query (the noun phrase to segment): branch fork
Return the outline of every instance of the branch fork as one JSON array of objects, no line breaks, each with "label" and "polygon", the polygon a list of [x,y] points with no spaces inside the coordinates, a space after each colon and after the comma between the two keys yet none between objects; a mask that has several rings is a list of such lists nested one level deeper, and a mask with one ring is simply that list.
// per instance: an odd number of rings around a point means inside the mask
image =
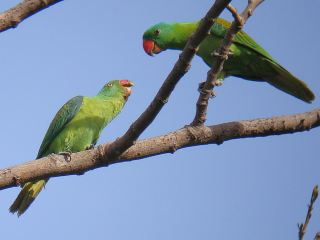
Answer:
[{"label": "branch fork", "polygon": [[[215,56],[213,64],[207,75],[207,79],[204,85],[204,90],[211,90],[218,85],[218,75],[223,69],[224,62],[228,59],[230,51],[230,47],[233,39],[236,34],[240,31],[247,20],[252,14],[254,10],[258,5],[265,0],[249,0],[247,6],[240,16],[236,9],[230,4],[228,4],[227,8],[232,14],[235,20],[233,22],[230,28],[226,34],[219,49],[212,54]],[[210,97],[209,93],[205,94],[201,92],[198,99],[196,106],[196,113],[191,125],[195,126],[204,124],[206,120],[207,108]]]}]

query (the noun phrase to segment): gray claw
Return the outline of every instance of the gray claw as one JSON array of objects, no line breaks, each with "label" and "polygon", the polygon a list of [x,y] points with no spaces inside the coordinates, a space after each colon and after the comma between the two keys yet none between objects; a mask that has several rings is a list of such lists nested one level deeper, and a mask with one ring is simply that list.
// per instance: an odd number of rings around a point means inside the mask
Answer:
[{"label": "gray claw", "polygon": [[70,162],[71,160],[71,156],[72,152],[68,151],[63,151],[65,152],[60,152],[57,154],[64,156],[66,162]]}]

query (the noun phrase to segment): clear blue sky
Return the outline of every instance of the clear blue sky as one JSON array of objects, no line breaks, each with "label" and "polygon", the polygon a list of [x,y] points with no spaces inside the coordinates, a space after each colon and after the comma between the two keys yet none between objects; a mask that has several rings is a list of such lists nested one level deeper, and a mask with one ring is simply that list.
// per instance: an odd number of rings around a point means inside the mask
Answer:
[{"label": "clear blue sky", "polygon": [[[229,141],[219,146],[211,145],[180,150],[173,155],[167,154],[129,163],[119,164],[89,172],[82,176],[73,176],[51,179],[45,189],[23,217],[18,218],[6,211],[18,193],[19,188],[12,188],[0,192],[1,237],[15,239],[111,239],[115,240],[212,239],[297,239],[297,223],[304,219],[312,187],[320,183],[319,128],[309,132],[280,136]],[[2,157],[0,167],[3,168],[34,159],[51,119],[62,104],[75,95],[93,95],[110,79],[130,79],[136,83],[133,93],[122,113],[103,132],[99,143],[111,141],[125,132],[130,123],[136,119],[149,103],[176,61],[179,51],[167,51],[153,58],[146,55],[142,48],[142,35],[145,29],[160,21],[191,21],[201,18],[214,1],[200,1],[167,0],[161,1],[83,1],[64,1],[30,18],[14,29],[0,34],[1,57],[0,62],[2,91],[0,98],[2,102],[0,124]],[[264,83],[256,83],[229,77],[224,85],[216,90],[218,97],[210,102],[208,125],[229,121],[289,114],[307,111],[319,106],[320,91],[319,78],[319,17],[320,1],[313,1],[309,4],[299,0],[285,1],[269,0],[261,5],[245,27],[246,31],[284,66],[293,73],[308,83],[318,97],[310,106]],[[168,103],[155,121],[143,134],[142,138],[164,134],[190,123],[194,115],[198,83],[205,79],[208,68],[198,56],[193,62],[191,70],[180,82]],[[305,239],[313,239],[316,230],[320,230],[320,202],[318,202]],[[19,1],[8,0],[0,2],[0,11],[5,10]],[[243,7],[247,1],[243,0],[237,7]],[[231,19],[229,13],[223,13],[224,18]]]}]

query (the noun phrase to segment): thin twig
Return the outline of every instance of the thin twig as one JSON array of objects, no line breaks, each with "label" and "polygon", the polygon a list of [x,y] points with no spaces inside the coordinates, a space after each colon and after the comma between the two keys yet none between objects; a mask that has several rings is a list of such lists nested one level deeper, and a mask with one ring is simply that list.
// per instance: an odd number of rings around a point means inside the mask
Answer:
[{"label": "thin twig", "polygon": [[0,14],[0,32],[2,32],[11,28],[14,28],[18,26],[22,21],[36,13],[57,3],[63,0],[25,0],[8,10]]},{"label": "thin twig", "polygon": [[232,0],[216,0],[213,6],[209,10],[196,31],[192,34],[182,52],[180,55],[178,60],[169,74],[153,100],[147,108],[129,128],[125,134],[114,142],[105,150],[107,158],[114,159],[121,155],[124,151],[134,144],[134,143],[145,129],[149,126],[167,102],[172,92],[179,81],[189,69],[191,61],[197,51],[198,47],[201,42],[207,35],[214,22],[214,19],[218,17],[223,10]]},{"label": "thin twig", "polygon": [[[299,232],[299,240],[303,240],[308,225],[312,215],[313,206],[318,196],[318,186],[316,185],[313,189],[310,201],[310,204],[308,205],[308,209],[306,217],[304,223],[298,224]],[[317,238],[317,235],[316,236]]]},{"label": "thin twig", "polygon": [[242,20],[242,19],[238,13],[236,8],[234,7],[230,4],[227,6],[228,11],[229,10],[233,17],[234,17],[235,21],[237,21],[239,25],[243,25]]},{"label": "thin twig", "polygon": [[208,104],[209,99],[213,94],[212,90],[218,84],[217,79],[220,72],[222,71],[224,63],[228,58],[232,41],[237,32],[240,31],[247,20],[252,14],[256,7],[265,0],[249,0],[246,9],[238,16],[236,9],[229,4],[227,8],[231,12],[235,19],[232,24],[230,28],[226,34],[223,40],[219,49],[214,53],[215,57],[211,68],[208,72],[206,82],[202,85],[202,89],[199,91],[200,93],[196,106],[196,113],[194,119],[191,124],[193,126],[203,125],[205,123]]},{"label": "thin twig", "polygon": [[68,175],[82,174],[87,171],[111,164],[147,158],[156,155],[167,153],[172,153],[182,148],[210,144],[221,144],[226,141],[242,138],[261,137],[306,131],[316,127],[320,126],[320,108],[309,112],[293,115],[284,116],[261,119],[225,123],[217,125],[209,126],[186,127],[164,135],[143,140],[138,141],[118,158],[109,163],[104,151],[110,144],[101,145],[94,149],[71,154],[71,161],[66,161],[63,155],[52,155],[15,166],[0,170],[0,189],[10,188],[26,182],[38,179]]}]

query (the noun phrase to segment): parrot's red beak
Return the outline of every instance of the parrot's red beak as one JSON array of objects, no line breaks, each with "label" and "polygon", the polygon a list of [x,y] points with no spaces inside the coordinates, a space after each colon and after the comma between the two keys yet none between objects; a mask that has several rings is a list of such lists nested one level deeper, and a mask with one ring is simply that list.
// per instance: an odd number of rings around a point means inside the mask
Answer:
[{"label": "parrot's red beak", "polygon": [[132,87],[134,86],[134,83],[128,80],[120,80],[119,82],[121,83],[119,84],[125,88],[124,98],[127,99],[128,99],[128,98],[131,94],[132,91],[131,88]]},{"label": "parrot's red beak", "polygon": [[128,80],[120,80],[120,84],[124,87],[130,87],[134,86],[134,83]]},{"label": "parrot's red beak", "polygon": [[162,50],[153,40],[149,40],[145,39],[143,41],[143,46],[144,50],[148,55],[153,56],[153,54],[157,54],[161,52]]}]

